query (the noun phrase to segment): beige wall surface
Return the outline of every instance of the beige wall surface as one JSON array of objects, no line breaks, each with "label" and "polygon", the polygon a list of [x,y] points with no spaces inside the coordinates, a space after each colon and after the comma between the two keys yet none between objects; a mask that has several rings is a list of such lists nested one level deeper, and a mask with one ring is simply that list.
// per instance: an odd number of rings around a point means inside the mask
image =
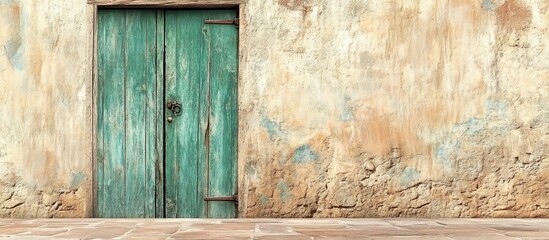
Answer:
[{"label": "beige wall surface", "polygon": [[[329,1],[325,0],[249,0],[242,10],[239,104],[239,184],[241,199],[240,217],[549,217],[549,2],[545,0],[366,0]],[[92,195],[92,81],[91,44],[93,8],[83,0],[0,0],[0,217],[91,217]]]},{"label": "beige wall surface", "polygon": [[90,13],[84,1],[60,0],[51,1],[35,0],[0,0],[0,216],[13,217],[82,217],[87,215],[91,204],[91,110],[91,63],[88,56],[91,43],[89,19]]}]

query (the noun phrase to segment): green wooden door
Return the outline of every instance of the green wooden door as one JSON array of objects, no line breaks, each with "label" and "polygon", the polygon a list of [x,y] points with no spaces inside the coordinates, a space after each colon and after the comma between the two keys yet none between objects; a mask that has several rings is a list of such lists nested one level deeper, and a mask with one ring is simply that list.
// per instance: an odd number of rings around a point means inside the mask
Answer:
[{"label": "green wooden door", "polygon": [[165,14],[165,46],[166,102],[173,101],[181,104],[181,114],[175,114],[171,111],[167,111],[167,117],[174,120],[166,124],[166,213],[168,217],[179,217],[183,216],[200,217],[212,216],[219,217],[234,217],[235,211],[233,202],[204,202],[204,196],[228,196],[236,194],[236,176],[235,172],[237,121],[237,30],[235,26],[203,24],[208,19],[236,19],[236,12],[232,10],[167,10]]},{"label": "green wooden door", "polygon": [[235,217],[236,209],[234,202],[218,201],[205,201],[205,197],[236,196],[237,119],[237,27],[230,25],[212,25],[203,23],[208,19],[233,19],[237,17],[235,10],[179,10],[101,9],[98,13],[98,83],[97,116],[96,217]]}]

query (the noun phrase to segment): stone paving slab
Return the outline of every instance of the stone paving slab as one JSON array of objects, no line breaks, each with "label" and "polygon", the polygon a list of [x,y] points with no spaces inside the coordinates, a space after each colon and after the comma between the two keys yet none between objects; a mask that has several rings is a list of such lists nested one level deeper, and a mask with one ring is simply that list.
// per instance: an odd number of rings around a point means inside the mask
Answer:
[{"label": "stone paving slab", "polygon": [[175,239],[258,239],[263,240],[278,239],[299,240],[334,239],[374,239],[378,240],[387,239],[442,239],[446,240],[487,239],[507,240],[512,239],[549,239],[549,219],[0,219],[0,239],[34,240],[39,239],[150,239],[166,240]]}]

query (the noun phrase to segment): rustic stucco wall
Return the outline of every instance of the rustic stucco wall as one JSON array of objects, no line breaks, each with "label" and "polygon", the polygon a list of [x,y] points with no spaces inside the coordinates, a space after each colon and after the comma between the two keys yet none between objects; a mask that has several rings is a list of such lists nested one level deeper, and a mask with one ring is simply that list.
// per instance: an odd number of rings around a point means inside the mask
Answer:
[{"label": "rustic stucco wall", "polygon": [[[242,12],[241,47],[239,152],[240,212],[243,217],[369,217],[377,216],[442,217],[518,217],[549,216],[549,138],[549,47],[549,2],[542,0],[414,0],[410,1],[362,0],[337,1],[319,0],[249,0]],[[0,150],[0,216],[89,216],[91,203],[91,65],[90,61],[91,9],[84,1],[62,0],[0,0]]]},{"label": "rustic stucco wall", "polygon": [[91,95],[91,64],[88,59],[91,27],[88,23],[89,9],[83,1],[61,0],[50,1],[34,0],[0,0],[0,216],[15,217],[82,217],[88,214],[91,201]]},{"label": "rustic stucco wall", "polygon": [[249,2],[245,32],[244,81],[240,89],[241,109],[240,144],[243,203],[241,209],[245,216],[328,217],[420,216],[425,217],[524,217],[549,216],[549,162],[548,158],[549,102],[549,2],[544,0],[471,0],[351,1],[267,0]]}]

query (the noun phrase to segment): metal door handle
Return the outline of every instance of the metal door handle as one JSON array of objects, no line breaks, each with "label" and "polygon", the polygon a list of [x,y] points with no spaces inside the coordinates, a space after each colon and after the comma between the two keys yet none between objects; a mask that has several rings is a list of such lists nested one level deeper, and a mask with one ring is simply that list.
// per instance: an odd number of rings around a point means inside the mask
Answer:
[{"label": "metal door handle", "polygon": [[175,101],[168,101],[167,104],[167,109],[168,109],[176,116],[177,116],[181,113],[182,107],[183,106],[179,103]]}]

